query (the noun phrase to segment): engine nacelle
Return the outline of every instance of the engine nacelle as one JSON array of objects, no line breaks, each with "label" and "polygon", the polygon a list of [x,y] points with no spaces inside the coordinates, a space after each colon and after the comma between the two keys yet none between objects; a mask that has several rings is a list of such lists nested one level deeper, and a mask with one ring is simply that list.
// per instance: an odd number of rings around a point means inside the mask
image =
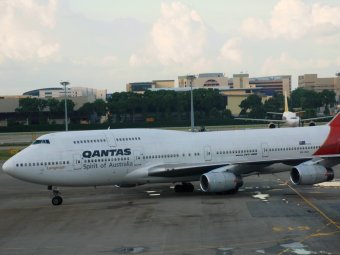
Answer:
[{"label": "engine nacelle", "polygon": [[334,178],[334,173],[332,169],[331,168],[327,168],[321,165],[316,164],[308,165],[304,164],[300,164],[292,169],[291,172],[291,182],[297,185],[310,185],[333,180]]},{"label": "engine nacelle", "polygon": [[212,171],[202,175],[200,179],[200,186],[202,191],[207,192],[225,192],[237,189],[243,185],[243,182],[241,178],[236,176],[234,173],[228,172],[216,172]]},{"label": "engine nacelle", "polygon": [[276,124],[272,122],[271,121],[268,125],[268,128],[276,128]]}]

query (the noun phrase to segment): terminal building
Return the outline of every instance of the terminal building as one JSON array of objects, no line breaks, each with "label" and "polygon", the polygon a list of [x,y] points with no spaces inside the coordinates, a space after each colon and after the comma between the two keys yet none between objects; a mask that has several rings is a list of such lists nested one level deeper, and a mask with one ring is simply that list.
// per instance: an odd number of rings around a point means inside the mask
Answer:
[{"label": "terminal building", "polygon": [[[0,126],[7,126],[9,118],[20,118],[20,113],[17,113],[16,110],[19,106],[19,102],[21,98],[35,98],[48,99],[53,98],[63,100],[65,95],[65,90],[61,87],[55,87],[51,88],[45,88],[28,91],[22,95],[14,96],[0,96]],[[67,87],[66,90],[67,98],[73,101],[75,105],[73,110],[77,110],[86,103],[92,103],[97,99],[101,99],[106,101],[107,90],[99,90],[90,88],[82,87]],[[22,122],[27,124],[27,121]]]},{"label": "terminal building", "polygon": [[178,77],[178,83],[179,87],[189,87],[191,83],[194,89],[195,87],[204,88],[212,88],[219,89],[221,94],[227,97],[227,109],[231,110],[233,115],[238,115],[241,110],[239,106],[241,102],[251,94],[255,94],[260,95],[264,101],[269,97],[275,94],[282,94],[286,93],[289,97],[291,90],[291,75],[284,75],[261,77],[249,77],[249,74],[243,73],[233,75],[233,77],[228,79],[223,73],[204,73],[196,76],[188,75]]},{"label": "terminal building", "polygon": [[[106,99],[107,90],[100,90],[91,88],[83,87],[66,87],[66,91],[67,97],[72,98],[81,97],[85,97],[91,100],[101,99],[105,101]],[[60,87],[54,87],[50,88],[46,88],[38,89],[30,91],[23,93],[24,96],[36,97],[41,98],[58,98],[63,97],[65,96],[65,92],[64,88]]]},{"label": "terminal building", "polygon": [[151,82],[134,82],[126,84],[126,91],[128,92],[143,93],[147,90],[155,88],[174,88],[175,86],[175,81],[173,80],[155,80]]},{"label": "terminal building", "polygon": [[327,90],[334,91],[336,95],[336,101],[340,103],[340,73],[337,73],[335,77],[320,78],[315,74],[308,74],[300,75],[298,78],[298,87],[306,89],[315,91],[316,92],[322,92],[323,90]]},{"label": "terminal building", "polygon": [[180,88],[183,87],[190,87],[191,82],[193,87],[207,88],[222,87],[229,87],[228,84],[228,77],[225,77],[223,73],[203,73],[201,74],[196,75],[198,76],[188,75],[182,76],[178,76],[178,85]]},{"label": "terminal building", "polygon": [[248,74],[234,74],[232,79],[229,79],[229,86],[233,88],[259,88],[261,93],[267,96],[272,96],[276,93],[277,94],[284,94],[286,93],[289,97],[291,90],[291,75],[266,76],[264,77],[256,77],[250,78]]}]

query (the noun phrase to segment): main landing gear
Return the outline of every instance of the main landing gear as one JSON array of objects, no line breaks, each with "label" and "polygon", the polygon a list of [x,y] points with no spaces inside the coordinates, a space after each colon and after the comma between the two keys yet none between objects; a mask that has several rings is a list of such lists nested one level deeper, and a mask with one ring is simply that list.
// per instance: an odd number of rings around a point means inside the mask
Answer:
[{"label": "main landing gear", "polygon": [[177,193],[192,192],[194,191],[194,186],[193,184],[184,182],[185,183],[175,185],[174,190]]},{"label": "main landing gear", "polygon": [[54,190],[52,186],[48,186],[48,190],[52,190],[53,194],[53,197],[51,201],[54,206],[57,206],[62,204],[63,200],[61,196],[59,195],[61,194],[60,191],[58,191],[56,187]]}]

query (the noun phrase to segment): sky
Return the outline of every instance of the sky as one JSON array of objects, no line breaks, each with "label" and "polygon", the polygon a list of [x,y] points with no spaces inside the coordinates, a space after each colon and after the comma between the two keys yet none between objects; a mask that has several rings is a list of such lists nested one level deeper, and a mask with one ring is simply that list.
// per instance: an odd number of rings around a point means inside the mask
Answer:
[{"label": "sky", "polygon": [[229,77],[236,73],[249,73],[250,77],[277,75],[293,75],[293,88],[297,87],[297,76],[308,73],[317,73],[319,77],[334,77],[336,72],[340,72],[340,0],[239,0],[235,1],[217,0],[210,1],[202,0],[96,0],[0,0],[0,95],[19,95],[27,91],[39,88],[60,86],[60,81],[69,81],[71,85],[105,89],[109,92],[125,91],[126,83],[157,80],[176,80],[181,75],[215,72],[220,72]]}]

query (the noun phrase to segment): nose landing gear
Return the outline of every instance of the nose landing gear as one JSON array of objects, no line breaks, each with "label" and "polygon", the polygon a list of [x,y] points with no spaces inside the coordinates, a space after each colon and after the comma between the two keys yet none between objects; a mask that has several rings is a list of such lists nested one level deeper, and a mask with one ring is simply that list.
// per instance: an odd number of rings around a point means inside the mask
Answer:
[{"label": "nose landing gear", "polygon": [[48,186],[48,190],[52,190],[53,194],[53,197],[51,201],[54,206],[57,206],[62,204],[63,200],[61,196],[59,195],[61,194],[58,189],[57,191],[57,189],[56,186],[54,189],[52,186]]}]

